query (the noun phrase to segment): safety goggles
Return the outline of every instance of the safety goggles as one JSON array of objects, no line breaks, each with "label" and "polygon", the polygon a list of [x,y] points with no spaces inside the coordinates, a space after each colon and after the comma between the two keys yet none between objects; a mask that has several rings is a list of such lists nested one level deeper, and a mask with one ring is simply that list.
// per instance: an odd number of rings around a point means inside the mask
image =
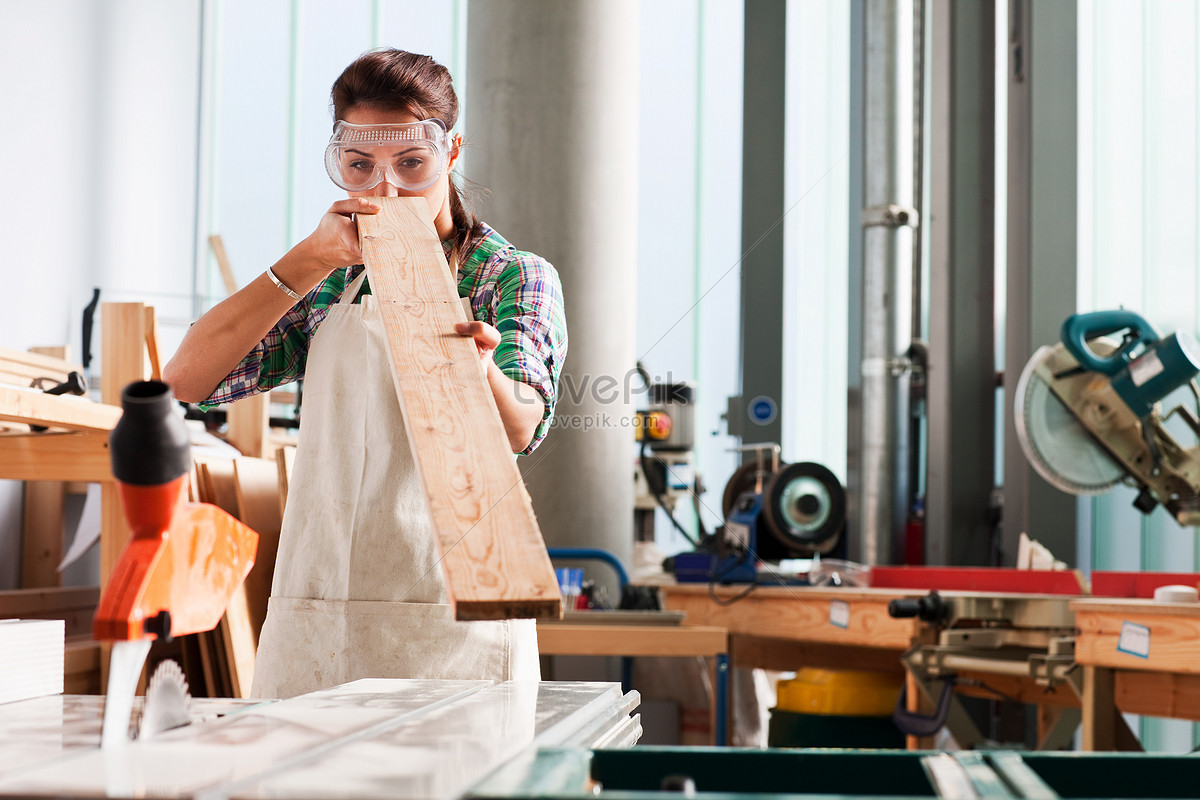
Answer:
[{"label": "safety goggles", "polygon": [[333,182],[344,190],[354,192],[366,191],[385,181],[403,190],[420,191],[434,183],[446,168],[450,146],[450,138],[443,122],[437,118],[413,123],[376,125],[358,125],[342,121],[337,122],[325,153],[326,169]]}]

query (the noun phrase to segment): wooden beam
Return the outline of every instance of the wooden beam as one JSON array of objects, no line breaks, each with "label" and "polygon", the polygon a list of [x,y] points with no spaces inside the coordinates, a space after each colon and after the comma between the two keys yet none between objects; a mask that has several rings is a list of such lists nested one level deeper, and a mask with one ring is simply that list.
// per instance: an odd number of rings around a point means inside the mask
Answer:
[{"label": "wooden beam", "polygon": [[24,491],[23,536],[21,586],[27,588],[61,586],[61,576],[57,568],[63,556],[65,487],[62,481],[26,481]]},{"label": "wooden beam", "polygon": [[158,345],[158,327],[154,306],[144,306],[144,333],[149,366],[149,379],[158,381],[162,380],[161,366]]},{"label": "wooden beam", "polygon": [[537,632],[540,653],[544,655],[621,656],[650,656],[659,657],[694,656],[712,656],[727,653],[727,635],[724,629],[712,627],[675,625],[617,625],[592,623],[572,624],[552,622],[538,625]]},{"label": "wooden beam", "polygon": [[264,457],[269,429],[269,396],[264,392],[237,401],[228,406],[227,411],[228,426],[225,439],[244,456],[259,458]]},{"label": "wooden beam", "polygon": [[453,325],[466,319],[424,197],[382,198],[380,214],[357,216],[363,254],[373,293],[379,304],[389,340],[392,372],[416,466],[426,493],[448,589],[458,619],[494,619],[514,617],[557,618],[561,613],[558,585],[528,495],[516,465],[473,340],[455,334]]},{"label": "wooden beam", "polygon": [[291,477],[295,459],[296,447],[289,445],[281,447],[276,450],[276,456],[278,471],[279,495],[279,511],[281,520],[285,512]]},{"label": "wooden beam", "polygon": [[100,482],[112,480],[107,432],[89,431],[72,433],[62,432],[0,436],[0,479],[39,481]]},{"label": "wooden beam", "polygon": [[221,237],[218,233],[209,236],[209,243],[219,268],[227,295],[233,295],[238,289],[236,280]]},{"label": "wooden beam", "polygon": [[921,625],[918,620],[892,618],[888,612],[888,602],[898,597],[920,597],[923,592],[911,590],[860,588],[760,587],[741,599],[731,602],[745,588],[733,586],[717,586],[712,589],[713,594],[727,603],[722,604],[713,600],[706,585],[661,586],[665,609],[686,611],[689,623],[726,627],[732,634],[743,634],[807,642],[880,648],[900,652],[909,648]]},{"label": "wooden beam", "polygon": [[279,541],[282,518],[280,498],[279,471],[277,463],[266,459],[240,458],[233,461],[238,518],[259,535],[255,562],[243,585],[251,637],[255,647],[266,615]]},{"label": "wooden beam", "polygon": [[29,385],[34,378],[50,378],[59,382],[63,382],[70,371],[82,372],[82,367],[72,363],[67,359],[66,348],[32,348],[28,351],[22,351],[5,348],[0,348],[0,368],[4,373],[19,378],[20,385]]},{"label": "wooden beam", "polygon": [[1114,674],[1112,669],[1084,665],[1083,670],[1083,683],[1081,737],[1081,747],[1083,751],[1116,750],[1116,719],[1118,712],[1114,703]]},{"label": "wooden beam", "polygon": [[96,403],[81,397],[50,395],[41,391],[0,386],[0,421],[40,425],[71,430],[86,430],[109,431],[115,426],[120,417],[119,397],[116,404]]}]

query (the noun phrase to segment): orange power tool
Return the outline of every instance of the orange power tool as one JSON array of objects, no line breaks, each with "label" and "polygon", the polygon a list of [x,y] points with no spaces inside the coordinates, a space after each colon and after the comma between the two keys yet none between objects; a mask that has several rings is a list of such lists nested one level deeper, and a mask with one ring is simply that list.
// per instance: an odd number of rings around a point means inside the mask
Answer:
[{"label": "orange power tool", "polygon": [[259,535],[231,515],[211,504],[185,502],[187,477],[192,468],[188,432],[182,419],[173,412],[169,386],[156,380],[131,383],[122,392],[123,415],[110,437],[112,468],[132,535],[111,573],[94,619],[93,633],[96,640],[130,641],[152,637],[165,639],[215,628],[234,594],[253,566]]}]

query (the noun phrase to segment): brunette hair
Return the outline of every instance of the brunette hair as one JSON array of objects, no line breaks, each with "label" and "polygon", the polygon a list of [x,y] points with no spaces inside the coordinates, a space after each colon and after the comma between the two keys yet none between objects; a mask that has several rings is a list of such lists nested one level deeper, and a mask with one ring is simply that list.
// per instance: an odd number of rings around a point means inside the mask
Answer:
[{"label": "brunette hair", "polygon": [[[346,112],[356,107],[365,106],[385,110],[402,111],[420,119],[438,118],[444,122],[448,130],[453,129],[458,117],[458,101],[449,71],[431,57],[390,48],[368,51],[348,66],[334,83],[331,92],[331,106],[335,120],[343,119]],[[452,254],[459,258],[482,232],[482,223],[464,204],[452,174],[449,178],[449,201],[455,232]]]}]

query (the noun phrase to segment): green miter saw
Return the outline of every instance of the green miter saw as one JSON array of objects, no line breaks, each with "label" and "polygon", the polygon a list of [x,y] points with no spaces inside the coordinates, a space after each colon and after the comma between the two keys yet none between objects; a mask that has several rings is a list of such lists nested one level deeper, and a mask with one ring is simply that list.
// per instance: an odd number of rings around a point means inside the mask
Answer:
[{"label": "green miter saw", "polygon": [[1200,344],[1190,333],[1178,332],[1163,339],[1142,316],[1124,309],[1073,315],[1063,325],[1060,344],[1040,348],[1028,362],[1017,385],[1014,413],[1017,437],[1027,458],[1042,477],[1062,491],[1079,495],[1102,494],[1121,481],[1141,489],[1133,504],[1145,514],[1161,503],[1181,525],[1200,525],[1200,443],[1185,448],[1168,432],[1165,422],[1177,414],[1191,437],[1200,442],[1200,418],[1191,407],[1177,406],[1164,416],[1159,403],[1178,388],[1189,385],[1200,409],[1200,390],[1194,377],[1200,373]]}]

